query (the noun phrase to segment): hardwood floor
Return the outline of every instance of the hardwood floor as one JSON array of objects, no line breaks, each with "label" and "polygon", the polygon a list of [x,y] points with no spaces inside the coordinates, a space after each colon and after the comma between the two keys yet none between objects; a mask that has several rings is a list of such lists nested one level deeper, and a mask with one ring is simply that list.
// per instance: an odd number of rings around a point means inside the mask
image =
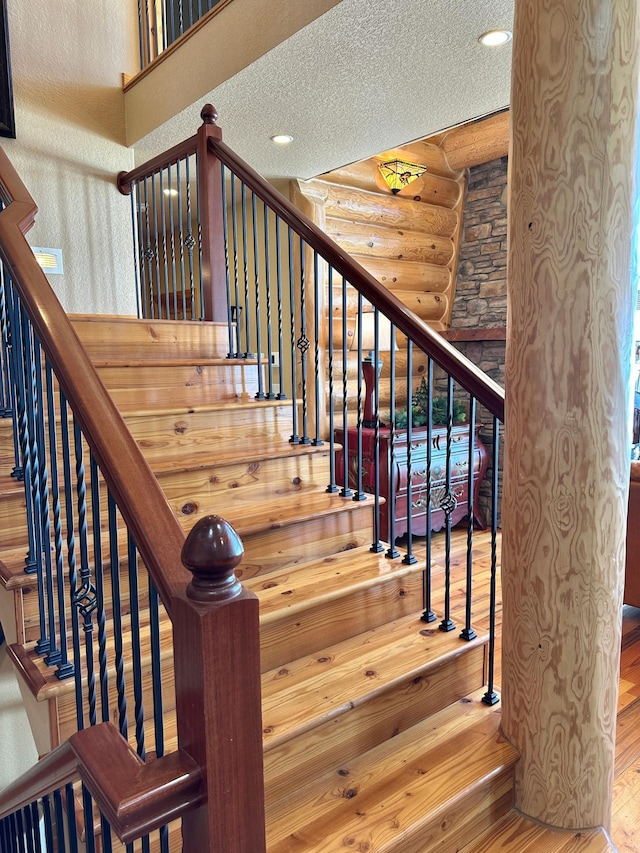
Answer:
[{"label": "hardwood floor", "polygon": [[[611,837],[619,853],[639,853],[640,849],[640,608],[625,606],[623,611],[622,642],[614,788]],[[490,568],[490,538],[487,532],[475,532],[474,537],[474,583],[478,588],[487,585]],[[452,532],[452,568],[454,573],[464,566],[466,551],[466,534],[460,526]],[[501,684],[501,637],[498,623],[498,634],[496,642],[495,676],[496,686]],[[498,585],[497,603],[498,607],[497,616],[499,624],[501,612],[501,593]],[[434,548],[434,562],[439,563],[443,560],[438,548]],[[501,557],[498,543],[498,562]],[[434,536],[434,543],[440,541]]]}]

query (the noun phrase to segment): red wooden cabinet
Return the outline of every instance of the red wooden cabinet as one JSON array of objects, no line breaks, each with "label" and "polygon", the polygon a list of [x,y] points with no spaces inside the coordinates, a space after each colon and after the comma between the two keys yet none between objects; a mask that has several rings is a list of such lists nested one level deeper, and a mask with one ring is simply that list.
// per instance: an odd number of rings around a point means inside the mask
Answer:
[{"label": "red wooden cabinet", "polygon": [[[406,532],[410,505],[413,535],[426,535],[427,496],[427,429],[414,427],[409,449],[406,430],[396,431],[394,452],[392,458],[390,429],[385,427],[379,429],[379,446],[376,460],[375,429],[362,428],[363,491],[374,493],[376,461],[379,469],[380,496],[386,499],[380,510],[382,531],[388,531],[387,541],[392,541]],[[431,529],[438,532],[446,523],[445,505],[450,509],[452,526],[468,515],[469,481],[469,425],[456,425],[451,430],[450,451],[447,455],[447,432],[445,427],[433,427],[431,438],[431,480],[430,485]],[[474,482],[472,511],[475,523],[482,528],[486,526],[478,504],[479,485],[487,469],[487,452],[478,435],[479,426],[475,435],[473,456]],[[351,427],[347,433],[346,447],[348,462],[349,486],[355,490],[357,486],[358,430]],[[339,485],[344,484],[344,453],[345,443],[343,430],[335,429],[335,442],[343,446],[336,454],[336,477]],[[450,482],[447,490],[447,457],[449,461]],[[389,530],[392,517],[391,506],[394,511],[394,531]],[[409,466],[411,470],[411,490],[409,490]]]}]

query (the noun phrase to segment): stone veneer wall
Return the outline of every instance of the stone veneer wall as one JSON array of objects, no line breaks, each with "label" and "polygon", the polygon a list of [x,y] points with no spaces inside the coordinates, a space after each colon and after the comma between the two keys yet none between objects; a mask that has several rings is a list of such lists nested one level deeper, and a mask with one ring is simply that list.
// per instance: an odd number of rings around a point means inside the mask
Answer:
[{"label": "stone veneer wall", "polygon": [[[506,326],[507,278],[507,156],[471,169],[464,211],[463,236],[460,251],[455,295],[452,313],[451,330],[479,330]],[[505,340],[480,340],[454,342],[454,346],[504,388]],[[492,417],[480,406],[477,415],[477,420],[483,424],[480,435],[489,453],[489,468],[480,489],[479,502],[488,520],[490,516],[492,457]],[[503,443],[501,439],[499,451],[501,457]],[[501,471],[503,461],[502,457],[498,462]]]}]

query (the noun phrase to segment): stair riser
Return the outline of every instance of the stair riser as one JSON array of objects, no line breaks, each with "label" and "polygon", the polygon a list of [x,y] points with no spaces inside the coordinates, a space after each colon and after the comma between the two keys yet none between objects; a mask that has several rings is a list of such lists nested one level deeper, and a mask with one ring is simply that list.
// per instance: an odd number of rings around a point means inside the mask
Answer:
[{"label": "stair riser", "polygon": [[250,365],[229,365],[223,368],[206,366],[201,367],[141,368],[99,368],[99,373],[117,405],[127,412],[143,410],[148,407],[178,408],[182,406],[194,406],[254,397],[258,390],[257,367]]},{"label": "stair riser", "polygon": [[158,480],[176,516],[192,516],[194,512],[225,514],[231,511],[241,510],[244,505],[250,513],[251,504],[258,504],[286,494],[299,494],[304,502],[304,490],[310,487],[326,488],[327,484],[327,458],[325,454],[319,455],[265,459],[253,462],[221,464],[196,470],[158,474]]},{"label": "stair riser", "polygon": [[113,364],[147,360],[151,362],[174,359],[206,359],[226,357],[229,345],[227,324],[157,320],[140,321],[94,315],[70,317],[75,330],[94,361]]},{"label": "stair riser", "polygon": [[291,434],[291,405],[237,409],[231,414],[227,408],[179,414],[167,414],[131,415],[125,419],[133,435],[140,444],[146,457],[151,461],[156,458],[163,460],[168,453],[173,458],[184,456],[188,458],[195,452],[205,452],[210,449],[213,443],[234,442],[240,437],[244,439],[271,437],[288,441]]},{"label": "stair riser", "polygon": [[466,651],[423,677],[412,678],[377,696],[368,702],[320,724],[316,728],[265,753],[265,774],[267,804],[292,793],[311,779],[324,773],[385,741],[482,686],[484,654],[482,645]]},{"label": "stair riser", "polygon": [[425,853],[436,850],[440,853],[458,853],[462,847],[471,841],[506,814],[513,805],[513,769],[505,769],[489,780],[480,781],[451,807],[430,817],[429,821],[410,836],[403,836],[399,844],[380,848],[380,853]]},{"label": "stair riser", "polygon": [[242,561],[236,570],[236,575],[243,580],[310,560],[371,543],[371,503],[347,512],[320,517],[284,527],[276,527],[256,533],[241,534],[245,551]]},{"label": "stair riser", "polygon": [[276,623],[263,627],[261,631],[261,663],[263,672],[283,665],[294,659],[311,654],[316,650],[341,642],[371,628],[412,613],[419,615],[422,609],[422,574],[414,574],[401,578],[394,578],[387,582],[381,581],[377,586],[350,594],[290,616],[285,615]]}]

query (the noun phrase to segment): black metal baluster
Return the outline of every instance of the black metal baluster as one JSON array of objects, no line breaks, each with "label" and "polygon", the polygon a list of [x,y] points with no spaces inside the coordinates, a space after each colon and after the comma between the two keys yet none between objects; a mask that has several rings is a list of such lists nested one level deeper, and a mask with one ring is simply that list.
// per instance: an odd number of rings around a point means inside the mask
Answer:
[{"label": "black metal baluster", "polygon": [[[385,550],[381,542],[380,519],[380,430],[379,405],[379,393],[380,387],[378,369],[380,354],[379,325],[380,319],[378,309],[374,309],[374,349],[373,354],[374,374],[374,410],[373,414],[374,424],[374,434],[373,467],[369,477],[370,486],[373,485],[374,495],[374,537],[369,551],[375,553],[381,553]],[[391,329],[392,341],[394,332],[392,325]],[[373,475],[373,483],[370,482]]]},{"label": "black metal baluster", "polygon": [[[387,480],[392,494],[396,480],[396,359],[395,346],[391,346],[389,359],[390,363],[390,413]],[[400,553],[395,544],[395,500],[391,499],[387,501],[389,547],[384,555],[391,560],[399,557]],[[410,397],[407,401],[407,408],[410,408]]]},{"label": "black metal baluster", "polygon": [[296,345],[295,293],[294,251],[293,246],[293,233],[291,227],[288,225],[288,250],[289,284],[290,328],[291,367],[292,395],[293,402],[292,409],[292,434],[290,438],[290,443],[299,443],[300,439],[298,432],[298,410],[297,403],[298,393],[297,380]]},{"label": "black metal baluster", "polygon": [[66,847],[65,838],[63,805],[61,792],[58,788],[53,794],[54,809],[56,824],[57,848],[56,853],[66,853]]},{"label": "black metal baluster", "polygon": [[[252,192],[252,217],[253,239],[254,271],[254,302],[256,334],[256,350],[258,385],[258,390],[255,396],[256,399],[265,399],[263,383],[262,364],[261,318],[261,311],[260,276],[259,272],[260,262],[258,244],[257,203],[257,196]],[[246,315],[248,315],[248,293],[245,296],[245,302],[247,309]]]},{"label": "black metal baluster", "polygon": [[[163,694],[161,666],[160,624],[159,617],[159,598],[150,576],[148,580],[149,604],[150,632],[152,679],[153,708],[154,728],[154,748],[157,757],[162,757],[165,752],[164,739]],[[169,853],[169,835],[167,826],[162,826],[159,830],[161,853]]]},{"label": "black metal baluster", "polygon": [[253,358],[250,345],[250,327],[249,294],[248,256],[247,233],[246,191],[245,184],[241,182],[241,221],[242,233],[243,255],[244,300],[245,316],[245,350],[243,356],[245,358]]},{"label": "black metal baluster", "polygon": [[[6,283],[4,268],[0,265],[0,417],[8,418],[13,416],[13,408],[8,359],[9,361],[9,335],[6,304]],[[19,461],[17,439],[17,431],[14,437],[15,465],[18,465]]]},{"label": "black metal baluster", "polygon": [[136,294],[136,314],[138,318],[142,317],[141,308],[141,295],[142,287],[141,278],[142,256],[142,245],[140,241],[141,233],[141,223],[142,221],[139,196],[139,183],[136,181],[131,184],[130,200],[131,218],[133,242],[135,290]]},{"label": "black metal baluster", "polygon": [[[154,307],[159,319],[163,319],[161,284],[161,268],[160,261],[161,247],[158,220],[159,215],[158,207],[156,185],[156,173],[151,174],[151,182],[152,218],[154,229],[153,239],[155,267],[155,284],[154,293],[157,303]],[[155,313],[152,313],[152,317],[156,317]],[[162,205],[160,208],[162,212]]]},{"label": "black metal baluster", "polygon": [[[193,252],[196,245],[196,240],[193,235],[192,226],[192,206],[191,202],[190,165],[191,155],[187,155],[185,159],[185,174],[186,190],[187,212],[187,236],[184,242],[187,249],[189,261],[189,278],[191,309],[191,320],[196,319],[195,283],[193,261]],[[200,292],[202,292],[201,277],[200,278]]]},{"label": "black metal baluster", "polygon": [[492,449],[491,504],[491,569],[490,592],[490,623],[487,689],[481,700],[490,707],[499,701],[499,697],[494,688],[496,632],[497,584],[497,541],[498,519],[499,453],[499,437],[500,423],[495,416],[493,422]]},{"label": "black metal baluster", "polygon": [[[267,388],[266,399],[275,399],[273,380],[273,370],[272,357],[273,347],[272,316],[270,252],[269,217],[269,210],[264,201],[262,205],[263,212],[265,267],[265,300],[266,318],[267,350],[266,354],[268,375],[267,373]],[[260,347],[258,347],[258,354],[260,351]]]},{"label": "black metal baluster", "polygon": [[159,194],[158,201],[160,209],[160,218],[161,240],[162,253],[163,273],[163,277],[165,304],[165,313],[166,319],[176,319],[171,317],[170,304],[169,271],[168,262],[167,239],[166,207],[167,197],[165,193],[164,180],[164,168],[159,171]]},{"label": "black metal baluster", "polygon": [[74,604],[83,620],[82,625],[85,641],[86,679],[89,725],[97,724],[93,637],[93,614],[97,605],[96,590],[91,580],[91,571],[88,550],[87,513],[85,470],[83,454],[83,440],[81,431],[74,415],[74,440],[77,502],[78,534],[80,561],[79,586],[73,592]]},{"label": "black metal baluster", "polygon": [[451,478],[451,457],[453,410],[453,378],[449,375],[447,379],[447,414],[446,418],[445,493],[441,506],[445,516],[445,586],[444,615],[439,627],[440,631],[448,632],[455,629],[455,624],[451,618],[451,517],[457,503],[452,489]]},{"label": "black metal baluster", "polygon": [[98,654],[99,680],[101,704],[101,719],[104,723],[110,719],[108,684],[106,612],[104,592],[105,592],[104,571],[102,541],[101,516],[100,477],[98,465],[92,453],[90,454],[91,495],[93,544],[94,550],[96,610],[96,618],[98,630]]},{"label": "black metal baluster", "polygon": [[296,345],[300,355],[301,396],[302,400],[302,434],[299,440],[300,444],[306,445],[311,443],[308,433],[308,406],[307,383],[307,355],[310,344],[307,334],[306,323],[306,282],[305,259],[305,242],[299,237],[300,263],[300,336]]},{"label": "black metal baluster", "polygon": [[73,513],[73,493],[70,454],[70,439],[67,402],[64,393],[60,389],[60,414],[63,464],[65,513],[67,548],[67,558],[70,601],[69,616],[72,628],[72,639],[75,682],[76,715],[77,729],[84,729],[83,676],[81,661],[78,611],[75,604],[75,597],[78,586],[75,534],[75,525]]},{"label": "black metal baluster", "polygon": [[[223,222],[223,232],[225,263],[225,273],[228,331],[228,351],[227,358],[233,357],[234,349],[233,312],[231,289],[228,223],[227,192],[226,180],[227,176],[227,170],[222,162],[220,163],[221,169],[222,218]],[[230,172],[231,181],[233,181],[233,177]]]},{"label": "black metal baluster", "polygon": [[278,394],[275,396],[280,400],[287,399],[284,383],[284,364],[283,360],[284,354],[283,310],[282,273],[281,246],[280,223],[280,218],[276,213],[275,221],[276,263],[277,293],[277,312],[278,334]]},{"label": "black metal baluster", "polygon": [[407,523],[407,549],[402,562],[409,565],[417,563],[417,559],[413,552],[413,475],[413,454],[414,450],[413,441],[413,423],[412,386],[413,344],[412,340],[407,338],[407,354],[406,377],[408,402],[407,411],[407,501],[406,505]]},{"label": "black metal baluster", "polygon": [[[340,492],[341,497],[352,497],[353,493],[350,486],[349,444],[348,395],[348,352],[347,293],[347,282],[343,276],[341,297],[342,301],[341,311],[342,321],[342,426],[343,438],[342,459],[343,463],[342,478],[343,486]],[[330,317],[330,326],[332,323],[332,317]]]},{"label": "black metal baluster", "polygon": [[15,837],[19,853],[26,853],[25,838],[25,829],[22,812],[19,808],[14,814],[16,830]]},{"label": "black metal baluster", "polygon": [[333,315],[333,267],[329,264],[328,271],[328,328],[327,332],[328,370],[328,398],[329,420],[329,439],[330,445],[329,450],[330,482],[325,490],[329,493],[338,493],[336,482],[335,445],[335,411],[334,390]]},{"label": "black metal baluster", "polygon": [[47,393],[47,425],[49,437],[49,453],[50,465],[49,478],[51,485],[51,505],[53,517],[53,543],[55,559],[55,574],[56,596],[58,608],[58,620],[60,640],[59,645],[60,657],[56,673],[56,677],[60,679],[68,678],[73,675],[73,664],[69,662],[69,655],[67,635],[67,613],[64,584],[64,560],[62,536],[62,511],[60,507],[60,487],[58,473],[58,444],[56,436],[56,411],[54,399],[54,378],[51,366],[47,360],[45,364],[45,378]]},{"label": "black metal baluster", "polygon": [[241,358],[241,332],[239,268],[238,240],[237,225],[237,200],[236,177],[230,172],[231,188],[231,208],[230,212],[232,231],[233,250],[234,288],[233,286],[235,303],[232,307],[236,310],[233,319],[235,323],[235,353],[232,346],[229,357],[236,358]]},{"label": "black metal baluster", "polygon": [[184,212],[183,207],[183,193],[181,177],[181,159],[176,162],[176,178],[178,193],[177,199],[178,215],[179,258],[180,280],[180,287],[182,311],[182,316],[185,321],[188,317],[188,311],[186,293],[185,262],[184,254],[185,242],[184,244],[183,219]]},{"label": "black metal baluster", "polygon": [[[143,317],[148,318],[155,319],[154,288],[154,278],[153,274],[154,266],[154,260],[156,253],[151,241],[151,218],[149,215],[149,202],[148,179],[144,178],[144,199],[142,212],[144,213],[144,230],[145,234],[144,241],[144,257],[146,273],[145,272],[146,285],[143,296]],[[154,184],[152,179],[152,194]]]},{"label": "black metal baluster", "polygon": [[115,499],[108,490],[108,499],[109,548],[113,610],[113,635],[116,676],[117,700],[119,717],[118,722],[119,731],[126,740],[128,736],[127,704],[124,666],[122,616],[119,604],[121,600],[120,573],[120,559],[118,549],[118,531]]},{"label": "black metal baluster", "polygon": [[320,446],[324,443],[320,436],[321,420],[324,420],[324,412],[321,407],[320,354],[320,303],[321,283],[319,277],[319,259],[317,251],[314,250],[313,258],[314,278],[314,304],[313,308],[314,342],[314,382],[315,434],[312,444],[316,446]]},{"label": "black metal baluster", "polygon": [[42,386],[42,354],[39,341],[28,320],[29,336],[31,343],[31,390],[30,394],[32,417],[31,427],[34,437],[34,487],[37,491],[37,497],[34,502],[34,522],[37,526],[36,541],[40,557],[39,561],[42,568],[46,601],[49,641],[49,648],[44,661],[49,665],[54,665],[60,662],[61,656],[57,641],[56,610],[51,554],[51,537],[49,503],[49,487],[44,425],[44,410]]},{"label": "black metal baluster", "polygon": [[428,356],[427,361],[427,419],[425,477],[426,503],[425,509],[426,519],[425,569],[423,575],[423,599],[424,611],[420,619],[424,622],[429,623],[436,621],[437,617],[432,608],[432,475],[433,427],[433,413],[432,409],[433,397],[433,360]]},{"label": "black metal baluster", "polygon": [[[73,787],[70,782],[65,788],[66,815],[67,825],[67,836],[69,841],[70,853],[78,853],[78,839],[76,822],[75,817],[75,808]],[[104,853],[111,853],[111,848],[105,844],[105,840],[103,835],[103,847]]]},{"label": "black metal baluster", "polygon": [[474,514],[473,516],[474,494],[475,430],[476,418],[476,399],[470,394],[469,413],[468,467],[467,476],[467,504],[468,508],[467,531],[466,562],[466,591],[465,626],[461,632],[460,637],[465,640],[472,640],[477,636],[471,624],[472,616],[473,542]]},{"label": "black metal baluster", "polygon": [[131,644],[134,700],[136,751],[143,760],[146,755],[145,744],[144,715],[140,634],[140,606],[138,582],[138,565],[137,550],[131,532],[127,532],[127,567],[129,582],[131,632]]},{"label": "black metal baluster", "polygon": [[42,799],[43,821],[45,836],[45,842],[47,851],[54,851],[55,849],[53,833],[53,825],[51,809],[51,804],[49,795],[45,795]]},{"label": "black metal baluster", "polygon": [[[173,319],[179,319],[178,312],[178,296],[175,233],[174,195],[178,192],[173,188],[171,164],[167,168],[167,202],[169,210],[169,247],[171,262],[171,281],[173,297]],[[182,319],[186,319],[183,312]]]},{"label": "black metal baluster", "polygon": [[358,290],[356,319],[357,337],[356,349],[357,357],[356,372],[357,380],[357,418],[356,439],[357,453],[355,485],[353,500],[358,501],[365,500],[366,496],[363,489],[363,437],[362,433],[363,425],[363,375],[362,370],[363,348],[362,344],[363,310],[363,300],[362,295]]}]

